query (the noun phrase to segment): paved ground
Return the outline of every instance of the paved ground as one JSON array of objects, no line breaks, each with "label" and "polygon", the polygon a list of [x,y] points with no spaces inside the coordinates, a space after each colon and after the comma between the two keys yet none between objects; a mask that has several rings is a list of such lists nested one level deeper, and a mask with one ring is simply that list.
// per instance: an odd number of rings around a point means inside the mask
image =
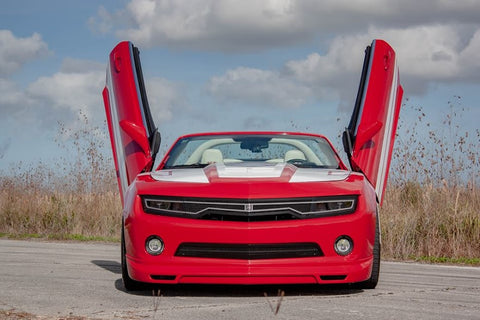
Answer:
[{"label": "paved ground", "polygon": [[[298,319],[480,319],[480,268],[440,266],[403,263],[382,262],[381,281],[376,289],[365,291],[337,288],[329,288],[314,286],[245,287],[231,286],[187,286],[162,288],[161,297],[153,297],[151,290],[132,294],[124,291],[121,280],[119,258],[119,245],[113,244],[29,241],[19,241],[0,239],[0,311],[0,317],[7,317],[7,311],[24,312],[54,319],[78,316],[98,319]],[[271,310],[276,308],[279,299],[277,294],[279,288],[285,292],[277,315]]]}]

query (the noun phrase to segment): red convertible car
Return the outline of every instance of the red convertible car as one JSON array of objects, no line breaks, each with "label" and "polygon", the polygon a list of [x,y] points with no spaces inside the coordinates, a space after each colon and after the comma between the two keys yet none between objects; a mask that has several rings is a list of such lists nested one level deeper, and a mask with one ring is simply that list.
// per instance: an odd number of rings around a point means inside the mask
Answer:
[{"label": "red convertible car", "polygon": [[376,288],[380,267],[380,229],[378,208],[382,200],[388,173],[403,90],[400,85],[394,50],[383,40],[375,40],[367,48],[356,102],[351,120],[343,136],[344,147],[350,163],[348,168],[341,160],[329,141],[321,135],[289,132],[220,132],[184,135],[176,141],[155,170],[153,166],[161,138],[154,123],[147,100],[138,49],[129,42],[120,42],[110,54],[103,96],[123,208],[121,248],[122,276],[126,290],[140,289],[144,283],[163,284],[320,284],[349,283],[361,288]]}]

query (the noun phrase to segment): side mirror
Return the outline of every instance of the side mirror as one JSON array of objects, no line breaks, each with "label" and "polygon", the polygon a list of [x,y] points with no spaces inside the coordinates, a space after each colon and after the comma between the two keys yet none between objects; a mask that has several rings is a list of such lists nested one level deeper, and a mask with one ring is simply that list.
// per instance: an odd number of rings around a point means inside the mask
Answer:
[{"label": "side mirror", "polygon": [[348,128],[346,128],[342,136],[342,140],[344,148],[344,150],[347,154],[349,158],[350,157],[352,153],[353,149],[352,138],[351,134]]},{"label": "side mirror", "polygon": [[161,141],[161,136],[159,130],[158,132],[158,128],[157,127],[150,138],[151,142],[150,144],[151,154],[151,155],[154,160],[159,150],[160,145]]}]

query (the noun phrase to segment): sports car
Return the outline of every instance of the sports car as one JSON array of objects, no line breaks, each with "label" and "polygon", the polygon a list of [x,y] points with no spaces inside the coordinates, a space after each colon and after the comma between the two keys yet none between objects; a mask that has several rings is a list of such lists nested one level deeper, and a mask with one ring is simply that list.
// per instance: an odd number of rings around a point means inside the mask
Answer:
[{"label": "sports car", "polygon": [[216,132],[185,135],[177,139],[155,169],[154,164],[159,149],[160,135],[154,123],[147,99],[138,50],[131,42],[120,42],[109,55],[103,98],[122,204],[121,259],[123,284],[127,290],[137,290],[145,284],[328,284],[347,283],[362,288],[375,288],[379,279],[381,247],[379,213],[388,173],[403,91],[399,81],[395,52],[384,40],[374,40],[366,49],[358,93],[352,116],[343,136],[344,150],[348,155],[349,165],[344,164],[328,139],[318,134],[290,132]]}]

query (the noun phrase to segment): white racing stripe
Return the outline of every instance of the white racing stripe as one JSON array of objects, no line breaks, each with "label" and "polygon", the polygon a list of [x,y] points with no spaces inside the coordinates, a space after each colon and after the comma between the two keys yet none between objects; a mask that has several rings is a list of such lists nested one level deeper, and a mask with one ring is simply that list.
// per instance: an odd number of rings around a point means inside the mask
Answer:
[{"label": "white racing stripe", "polygon": [[158,181],[176,182],[197,183],[210,183],[203,169],[199,168],[190,169],[189,167],[185,169],[160,170],[151,173],[152,178]]},{"label": "white racing stripe", "polygon": [[257,165],[253,166],[247,165],[235,165],[231,166],[222,164],[218,164],[216,165],[219,178],[279,178],[282,174],[285,167],[285,163],[279,163],[274,165]]},{"label": "white racing stripe", "polygon": [[111,68],[110,61],[108,61],[107,68],[107,73],[106,86],[108,90],[109,100],[110,117],[112,122],[112,128],[113,132],[116,155],[122,194],[124,197],[128,184],[127,173],[126,169],[125,156],[123,145],[121,139],[119,123],[114,89],[112,85],[112,81]]},{"label": "white racing stripe", "polygon": [[398,70],[397,63],[395,58],[393,79],[391,88],[390,89],[390,95],[387,114],[386,125],[384,136],[382,144],[382,151],[380,159],[375,190],[377,195],[378,199],[382,199],[382,197],[384,186],[385,178],[388,173],[387,171],[389,156],[389,152],[392,141],[391,137],[393,130],[393,125],[397,98],[398,84]]},{"label": "white racing stripe", "polygon": [[321,182],[338,181],[342,181],[346,179],[350,175],[351,171],[342,170],[320,169],[298,168],[295,173],[290,180],[291,183],[306,182]]},{"label": "white racing stripe", "polygon": [[[265,178],[276,179],[280,178],[286,165],[284,164],[278,164],[274,166],[226,166],[217,164],[217,172],[219,178],[227,179],[231,178],[244,179]],[[289,183],[314,182],[344,181],[350,175],[351,171],[341,170],[322,169],[308,168],[297,168],[295,172],[291,177]],[[186,169],[177,169],[161,170],[150,173],[151,177],[157,181],[195,183],[209,183],[208,178],[203,168]]]}]

